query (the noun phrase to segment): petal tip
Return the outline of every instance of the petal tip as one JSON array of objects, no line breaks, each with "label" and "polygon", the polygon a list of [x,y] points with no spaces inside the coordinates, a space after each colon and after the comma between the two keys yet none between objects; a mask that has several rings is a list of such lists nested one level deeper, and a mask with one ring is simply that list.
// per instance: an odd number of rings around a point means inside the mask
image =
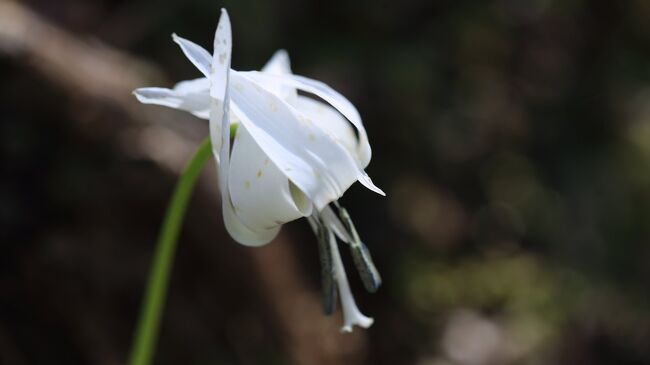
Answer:
[{"label": "petal tip", "polygon": [[370,190],[377,193],[378,194],[384,196],[386,196],[385,192],[379,188],[375,185],[374,184],[368,175],[362,170],[357,178],[360,183]]},{"label": "petal tip", "polygon": [[221,8],[220,23],[223,19],[224,20],[228,22],[229,22],[229,16],[227,11],[226,8]]},{"label": "petal tip", "polygon": [[222,50],[227,49],[228,53],[230,53],[231,41],[231,26],[229,17],[228,13],[225,8],[222,8],[220,17],[218,22],[217,27],[215,34],[214,47],[214,52],[220,49]]},{"label": "petal tip", "polygon": [[340,330],[341,333],[352,333],[354,328],[354,326],[358,326],[362,328],[366,329],[372,326],[374,322],[374,319],[370,317],[366,317],[362,315],[362,317],[361,318],[357,318],[353,323],[348,323],[343,325]]},{"label": "petal tip", "polygon": [[386,196],[386,193],[381,189],[375,185],[370,181],[370,183],[368,184],[364,184],[362,181],[362,184],[372,191],[382,196]]},{"label": "petal tip", "polygon": [[140,88],[132,91],[132,95],[135,96],[138,101],[143,102],[145,97],[142,93],[142,89]]}]

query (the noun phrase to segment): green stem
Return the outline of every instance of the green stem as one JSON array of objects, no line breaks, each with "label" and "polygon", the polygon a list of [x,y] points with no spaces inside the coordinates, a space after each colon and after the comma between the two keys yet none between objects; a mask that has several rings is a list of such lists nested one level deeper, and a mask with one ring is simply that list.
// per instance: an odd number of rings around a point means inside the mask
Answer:
[{"label": "green stem", "polygon": [[211,144],[208,137],[199,147],[192,158],[187,164],[179,179],[167,210],[153,257],[153,264],[150,269],[143,301],[129,360],[129,365],[148,365],[152,362],[160,325],[160,320],[164,305],[176,244],[185,213],[187,205],[197,178],[203,166],[211,155]]}]

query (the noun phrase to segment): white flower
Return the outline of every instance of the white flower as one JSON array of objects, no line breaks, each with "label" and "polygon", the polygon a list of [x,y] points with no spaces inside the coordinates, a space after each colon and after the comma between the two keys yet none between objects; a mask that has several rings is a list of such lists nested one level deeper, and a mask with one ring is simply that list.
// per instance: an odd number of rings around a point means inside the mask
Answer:
[{"label": "white flower", "polygon": [[[352,325],[369,326],[373,321],[359,312],[351,295],[333,233],[352,247],[361,243],[347,223],[341,221],[327,204],[337,201],[354,182],[358,181],[371,190],[383,195],[364,171],[371,158],[371,152],[366,133],[356,108],[344,97],[324,83],[292,74],[287,53],[281,50],[272,57],[260,72],[240,72],[230,68],[232,42],[230,22],[226,11],[222,10],[214,41],[214,51],[212,56],[203,48],[174,34],[172,38],[205,77],[178,83],[173,89],[157,88],[141,88],[134,92],[141,103],[156,104],[187,111],[200,118],[209,119],[211,139],[219,176],[224,222],[229,234],[241,244],[253,246],[263,245],[274,238],[283,224],[301,217],[309,217],[316,232],[322,229],[322,241],[331,246],[332,277],[336,282],[342,300],[345,319],[344,330],[351,330]],[[298,94],[297,90],[317,96],[329,104]],[[238,125],[231,149],[230,124]]]}]

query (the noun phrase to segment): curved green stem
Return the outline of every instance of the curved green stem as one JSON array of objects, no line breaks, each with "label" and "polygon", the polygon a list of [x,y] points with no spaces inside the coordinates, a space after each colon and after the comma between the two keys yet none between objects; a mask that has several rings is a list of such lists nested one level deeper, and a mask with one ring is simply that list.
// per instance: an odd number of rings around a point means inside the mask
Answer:
[{"label": "curved green stem", "polygon": [[199,147],[192,158],[187,164],[179,179],[167,210],[153,257],[153,260],[148,279],[129,360],[129,365],[148,365],[152,362],[160,325],[160,320],[163,309],[177,241],[189,199],[198,176],[203,166],[211,155],[211,144],[208,137]]}]

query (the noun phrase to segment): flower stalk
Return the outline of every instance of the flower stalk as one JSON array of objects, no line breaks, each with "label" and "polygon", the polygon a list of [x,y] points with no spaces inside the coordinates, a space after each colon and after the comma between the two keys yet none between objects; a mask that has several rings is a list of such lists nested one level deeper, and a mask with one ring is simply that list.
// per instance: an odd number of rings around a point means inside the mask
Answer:
[{"label": "flower stalk", "polygon": [[160,321],[163,309],[176,246],[187,205],[197,179],[204,165],[212,154],[210,138],[206,138],[199,147],[184,169],[178,181],[172,197],[167,209],[153,257],[152,265],[149,274],[132,346],[129,362],[130,365],[148,365],[152,363],[160,326]]}]

